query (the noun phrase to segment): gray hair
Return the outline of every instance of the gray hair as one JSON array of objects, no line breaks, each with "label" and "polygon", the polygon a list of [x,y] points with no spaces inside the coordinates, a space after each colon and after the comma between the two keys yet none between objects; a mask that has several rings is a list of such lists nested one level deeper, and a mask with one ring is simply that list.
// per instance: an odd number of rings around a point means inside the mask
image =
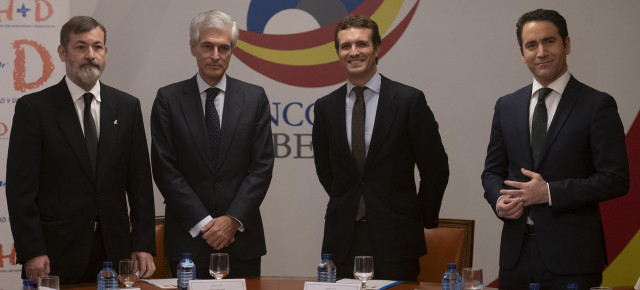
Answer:
[{"label": "gray hair", "polygon": [[106,45],[106,38],[107,34],[104,25],[99,22],[93,18],[88,16],[74,16],[62,26],[60,33],[60,45],[66,49],[70,39],[70,34],[81,34],[92,30],[98,27],[103,31],[104,37],[104,42]]},{"label": "gray hair", "polygon": [[226,13],[216,10],[209,10],[198,13],[191,21],[190,26],[190,41],[193,45],[199,41],[200,31],[207,29],[218,29],[231,32],[231,49],[235,47],[239,34],[236,22]]}]

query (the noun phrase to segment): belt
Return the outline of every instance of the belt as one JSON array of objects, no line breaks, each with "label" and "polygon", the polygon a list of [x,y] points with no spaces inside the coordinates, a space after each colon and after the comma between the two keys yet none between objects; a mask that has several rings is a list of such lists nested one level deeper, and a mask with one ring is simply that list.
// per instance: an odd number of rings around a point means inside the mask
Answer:
[{"label": "belt", "polygon": [[525,235],[532,236],[536,236],[535,225],[533,224],[526,224],[525,233]]}]

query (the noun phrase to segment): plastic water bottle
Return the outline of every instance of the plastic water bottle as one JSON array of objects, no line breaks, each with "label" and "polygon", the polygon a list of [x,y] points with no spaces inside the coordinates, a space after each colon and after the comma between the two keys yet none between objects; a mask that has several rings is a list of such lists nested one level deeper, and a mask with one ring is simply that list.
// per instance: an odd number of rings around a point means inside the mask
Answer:
[{"label": "plastic water bottle", "polygon": [[462,279],[461,275],[457,272],[455,263],[448,263],[447,268],[442,278],[442,290],[462,290]]},{"label": "plastic water bottle", "polygon": [[103,261],[103,267],[100,271],[97,276],[97,290],[116,289],[118,288],[118,279],[117,274],[112,267],[112,261]]},{"label": "plastic water bottle", "polygon": [[538,283],[530,283],[529,286],[529,290],[540,290],[540,284]]},{"label": "plastic water bottle", "polygon": [[567,290],[578,290],[579,288],[577,283],[571,283],[567,284]]},{"label": "plastic water bottle", "polygon": [[331,254],[322,254],[322,260],[317,268],[318,273],[317,274],[317,278],[318,282],[325,282],[336,283],[336,273],[337,269],[334,263],[331,259],[332,258]]},{"label": "plastic water bottle", "polygon": [[183,253],[182,259],[178,265],[177,272],[177,282],[179,290],[187,290],[189,286],[189,280],[196,280],[196,268],[195,264],[191,259],[191,253]]},{"label": "plastic water bottle", "polygon": [[23,282],[23,287],[20,289],[25,290],[35,290],[35,288],[32,280],[28,279],[24,279]]}]

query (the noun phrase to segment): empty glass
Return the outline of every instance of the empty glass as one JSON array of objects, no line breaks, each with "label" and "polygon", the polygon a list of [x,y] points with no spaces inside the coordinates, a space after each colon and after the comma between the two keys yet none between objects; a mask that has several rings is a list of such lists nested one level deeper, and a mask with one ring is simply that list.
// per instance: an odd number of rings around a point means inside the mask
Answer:
[{"label": "empty glass", "polygon": [[139,264],[137,260],[128,259],[124,259],[119,261],[119,279],[120,283],[124,284],[127,288],[131,288],[132,285],[139,280]]},{"label": "empty glass", "polygon": [[353,271],[354,277],[362,282],[362,290],[366,289],[366,282],[372,279],[374,275],[374,262],[372,256],[356,256],[354,259],[354,269]]},{"label": "empty glass", "polygon": [[216,279],[221,279],[225,277],[229,274],[230,269],[229,262],[229,255],[226,253],[212,253],[210,257],[210,261],[209,270],[210,275]]},{"label": "empty glass", "polygon": [[483,286],[483,278],[482,269],[466,268],[465,267],[462,271],[462,275],[463,279],[464,287],[465,290],[472,289],[484,289]]},{"label": "empty glass", "polygon": [[57,276],[43,276],[38,278],[38,289],[41,290],[49,290],[53,289],[54,290],[58,290],[60,289],[59,284],[59,277]]}]

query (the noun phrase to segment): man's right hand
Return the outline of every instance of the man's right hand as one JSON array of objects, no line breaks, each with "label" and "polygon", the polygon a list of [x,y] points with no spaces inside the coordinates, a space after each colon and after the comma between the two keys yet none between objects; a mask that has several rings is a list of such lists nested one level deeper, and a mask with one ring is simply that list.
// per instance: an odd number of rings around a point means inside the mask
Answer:
[{"label": "man's right hand", "polygon": [[25,265],[25,271],[27,278],[37,282],[39,277],[46,276],[50,274],[50,263],[49,259],[47,255],[42,255],[30,259],[26,261]]},{"label": "man's right hand", "polygon": [[509,195],[504,195],[497,201],[496,208],[498,216],[508,219],[519,219],[522,214],[523,214],[524,210],[524,205],[521,201],[520,197]]}]

